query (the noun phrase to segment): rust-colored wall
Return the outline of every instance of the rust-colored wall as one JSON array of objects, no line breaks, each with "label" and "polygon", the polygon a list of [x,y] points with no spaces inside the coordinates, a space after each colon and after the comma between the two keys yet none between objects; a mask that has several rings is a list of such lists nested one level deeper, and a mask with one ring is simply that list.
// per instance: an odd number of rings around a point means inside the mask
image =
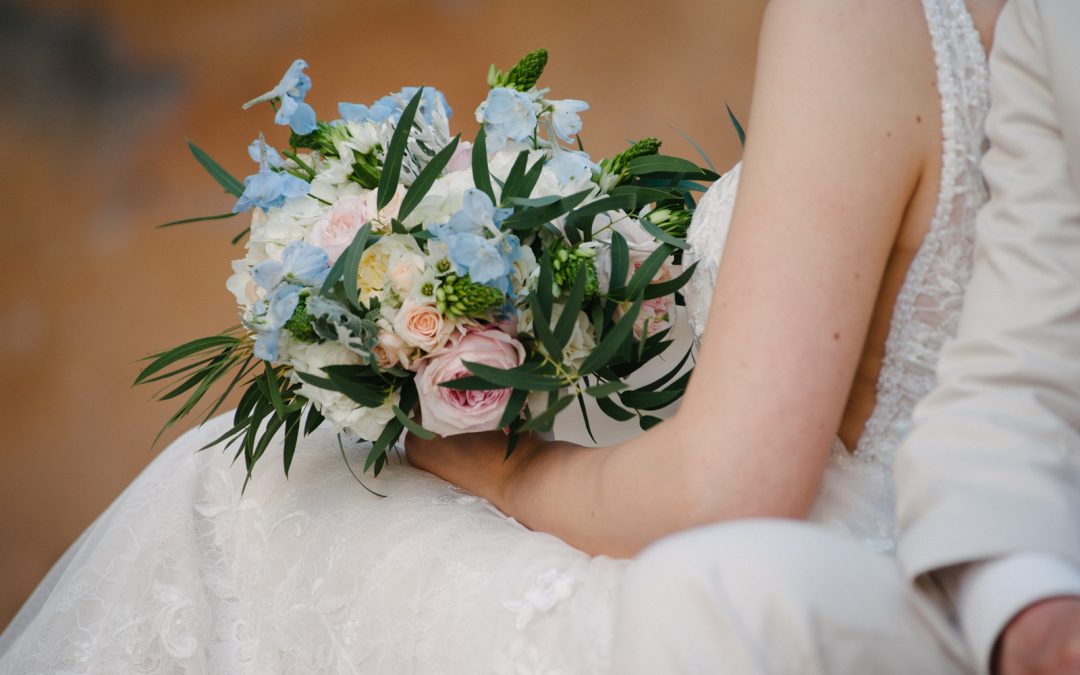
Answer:
[{"label": "rust-colored wall", "polygon": [[272,86],[293,58],[306,57],[315,86],[308,100],[327,117],[341,100],[367,102],[404,84],[432,84],[445,91],[455,112],[454,125],[472,132],[471,112],[484,95],[486,68],[493,61],[506,68],[523,52],[541,45],[552,51],[544,82],[556,96],[589,100],[582,140],[595,157],[618,151],[627,139],[660,134],[673,155],[693,152],[668,125],[680,128],[698,141],[722,169],[733,162],[739,150],[723,109],[725,101],[745,117],[763,0],[613,0],[525,2],[514,0],[189,0],[179,3],[126,0],[11,0],[0,6],[0,80],[5,83],[0,116],[0,341],[0,551],[0,626],[4,625],[55,559],[154,455],[148,444],[172,408],[148,401],[152,390],[130,388],[140,358],[153,350],[218,330],[235,322],[232,300],[223,285],[236,250],[227,244],[239,220],[158,231],[152,225],[179,217],[227,211],[231,204],[188,155],[182,139],[191,137],[241,177],[253,169],[244,147],[261,130],[274,145],[286,138],[267,110],[241,111],[240,103]]}]

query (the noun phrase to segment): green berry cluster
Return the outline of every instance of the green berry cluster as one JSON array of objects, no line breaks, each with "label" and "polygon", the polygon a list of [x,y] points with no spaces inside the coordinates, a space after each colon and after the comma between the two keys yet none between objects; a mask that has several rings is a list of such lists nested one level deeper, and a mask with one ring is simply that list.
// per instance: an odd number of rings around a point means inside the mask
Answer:
[{"label": "green berry cluster", "polygon": [[585,294],[586,298],[595,296],[599,289],[594,250],[590,248],[572,248],[559,243],[552,254],[553,279],[558,288],[565,291],[571,289],[579,273],[579,269],[584,266],[586,277]]},{"label": "green berry cluster", "polygon": [[663,142],[656,138],[649,137],[639,140],[622,152],[613,157],[601,160],[600,166],[603,173],[619,176],[619,183],[623,182],[628,176],[628,168],[631,161],[639,157],[657,155]]},{"label": "green berry cluster", "polygon": [[473,282],[467,275],[461,276],[450,274],[443,278],[441,284],[435,291],[437,308],[446,315],[452,317],[470,317],[477,318],[482,317],[489,311],[503,304],[504,300],[503,294],[497,289]]},{"label": "green berry cluster", "polygon": [[534,87],[545,69],[548,59],[548,50],[540,48],[525,55],[518,63],[505,73],[497,70],[493,64],[489,69],[488,84],[492,87],[506,87],[515,89],[522,92],[527,92]]}]

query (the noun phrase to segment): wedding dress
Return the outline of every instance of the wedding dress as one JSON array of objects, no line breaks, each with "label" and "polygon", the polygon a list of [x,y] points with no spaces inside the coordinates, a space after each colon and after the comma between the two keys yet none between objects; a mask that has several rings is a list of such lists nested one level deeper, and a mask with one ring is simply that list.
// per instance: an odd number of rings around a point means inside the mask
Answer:
[{"label": "wedding dress", "polygon": [[[483,502],[405,464],[392,465],[368,485],[389,497],[379,498],[360,488],[344,466],[336,438],[329,430],[317,432],[297,451],[288,480],[274,460],[262,461],[242,498],[243,466],[230,466],[231,453],[194,451],[229,426],[220,417],[169,446],[87,530],[54,567],[0,640],[0,673],[596,673],[607,669],[617,588],[627,561],[584,555],[551,535],[530,531]],[[878,387],[877,406],[854,453],[837,443],[811,520],[849,534],[876,550],[889,551],[894,540],[889,462],[910,424],[913,405],[932,388],[938,350],[955,329],[970,266],[975,212],[987,197],[977,164],[983,148],[983,122],[988,106],[985,54],[963,0],[924,0],[937,66],[942,109],[943,149],[940,197],[930,230],[911,266],[896,304]],[[702,262],[689,294],[689,318],[701,333],[739,179],[737,166],[704,195],[690,232],[694,256]]]}]

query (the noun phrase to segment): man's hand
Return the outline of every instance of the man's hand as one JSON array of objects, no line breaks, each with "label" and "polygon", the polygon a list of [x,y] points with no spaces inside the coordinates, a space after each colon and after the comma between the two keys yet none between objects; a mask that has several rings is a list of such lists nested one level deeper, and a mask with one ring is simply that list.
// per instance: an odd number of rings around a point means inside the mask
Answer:
[{"label": "man's hand", "polygon": [[1006,627],[999,642],[995,662],[995,672],[1002,675],[1080,675],[1080,597],[1051,598],[1031,605],[1018,614]]}]

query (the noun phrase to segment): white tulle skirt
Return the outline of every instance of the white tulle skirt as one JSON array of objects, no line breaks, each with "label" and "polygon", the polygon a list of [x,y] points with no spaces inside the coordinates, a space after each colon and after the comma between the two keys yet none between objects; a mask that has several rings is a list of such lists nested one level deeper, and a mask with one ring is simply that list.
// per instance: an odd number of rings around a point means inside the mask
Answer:
[{"label": "white tulle skirt", "polygon": [[[619,582],[627,561],[587,556],[550,535],[529,531],[481,501],[398,461],[376,479],[364,478],[365,485],[387,497],[376,497],[357,484],[344,465],[335,434],[320,429],[299,448],[287,480],[271,446],[242,498],[239,490],[246,475],[241,461],[231,467],[232,452],[194,451],[229,427],[224,416],[172,443],[90,527],[62,557],[0,639],[1,673],[566,673],[605,673],[608,663]],[[884,483],[855,462],[838,455],[828,470],[824,492],[812,518],[827,527],[847,531],[879,550],[891,542]],[[362,462],[363,448],[349,450],[354,465]]]}]

